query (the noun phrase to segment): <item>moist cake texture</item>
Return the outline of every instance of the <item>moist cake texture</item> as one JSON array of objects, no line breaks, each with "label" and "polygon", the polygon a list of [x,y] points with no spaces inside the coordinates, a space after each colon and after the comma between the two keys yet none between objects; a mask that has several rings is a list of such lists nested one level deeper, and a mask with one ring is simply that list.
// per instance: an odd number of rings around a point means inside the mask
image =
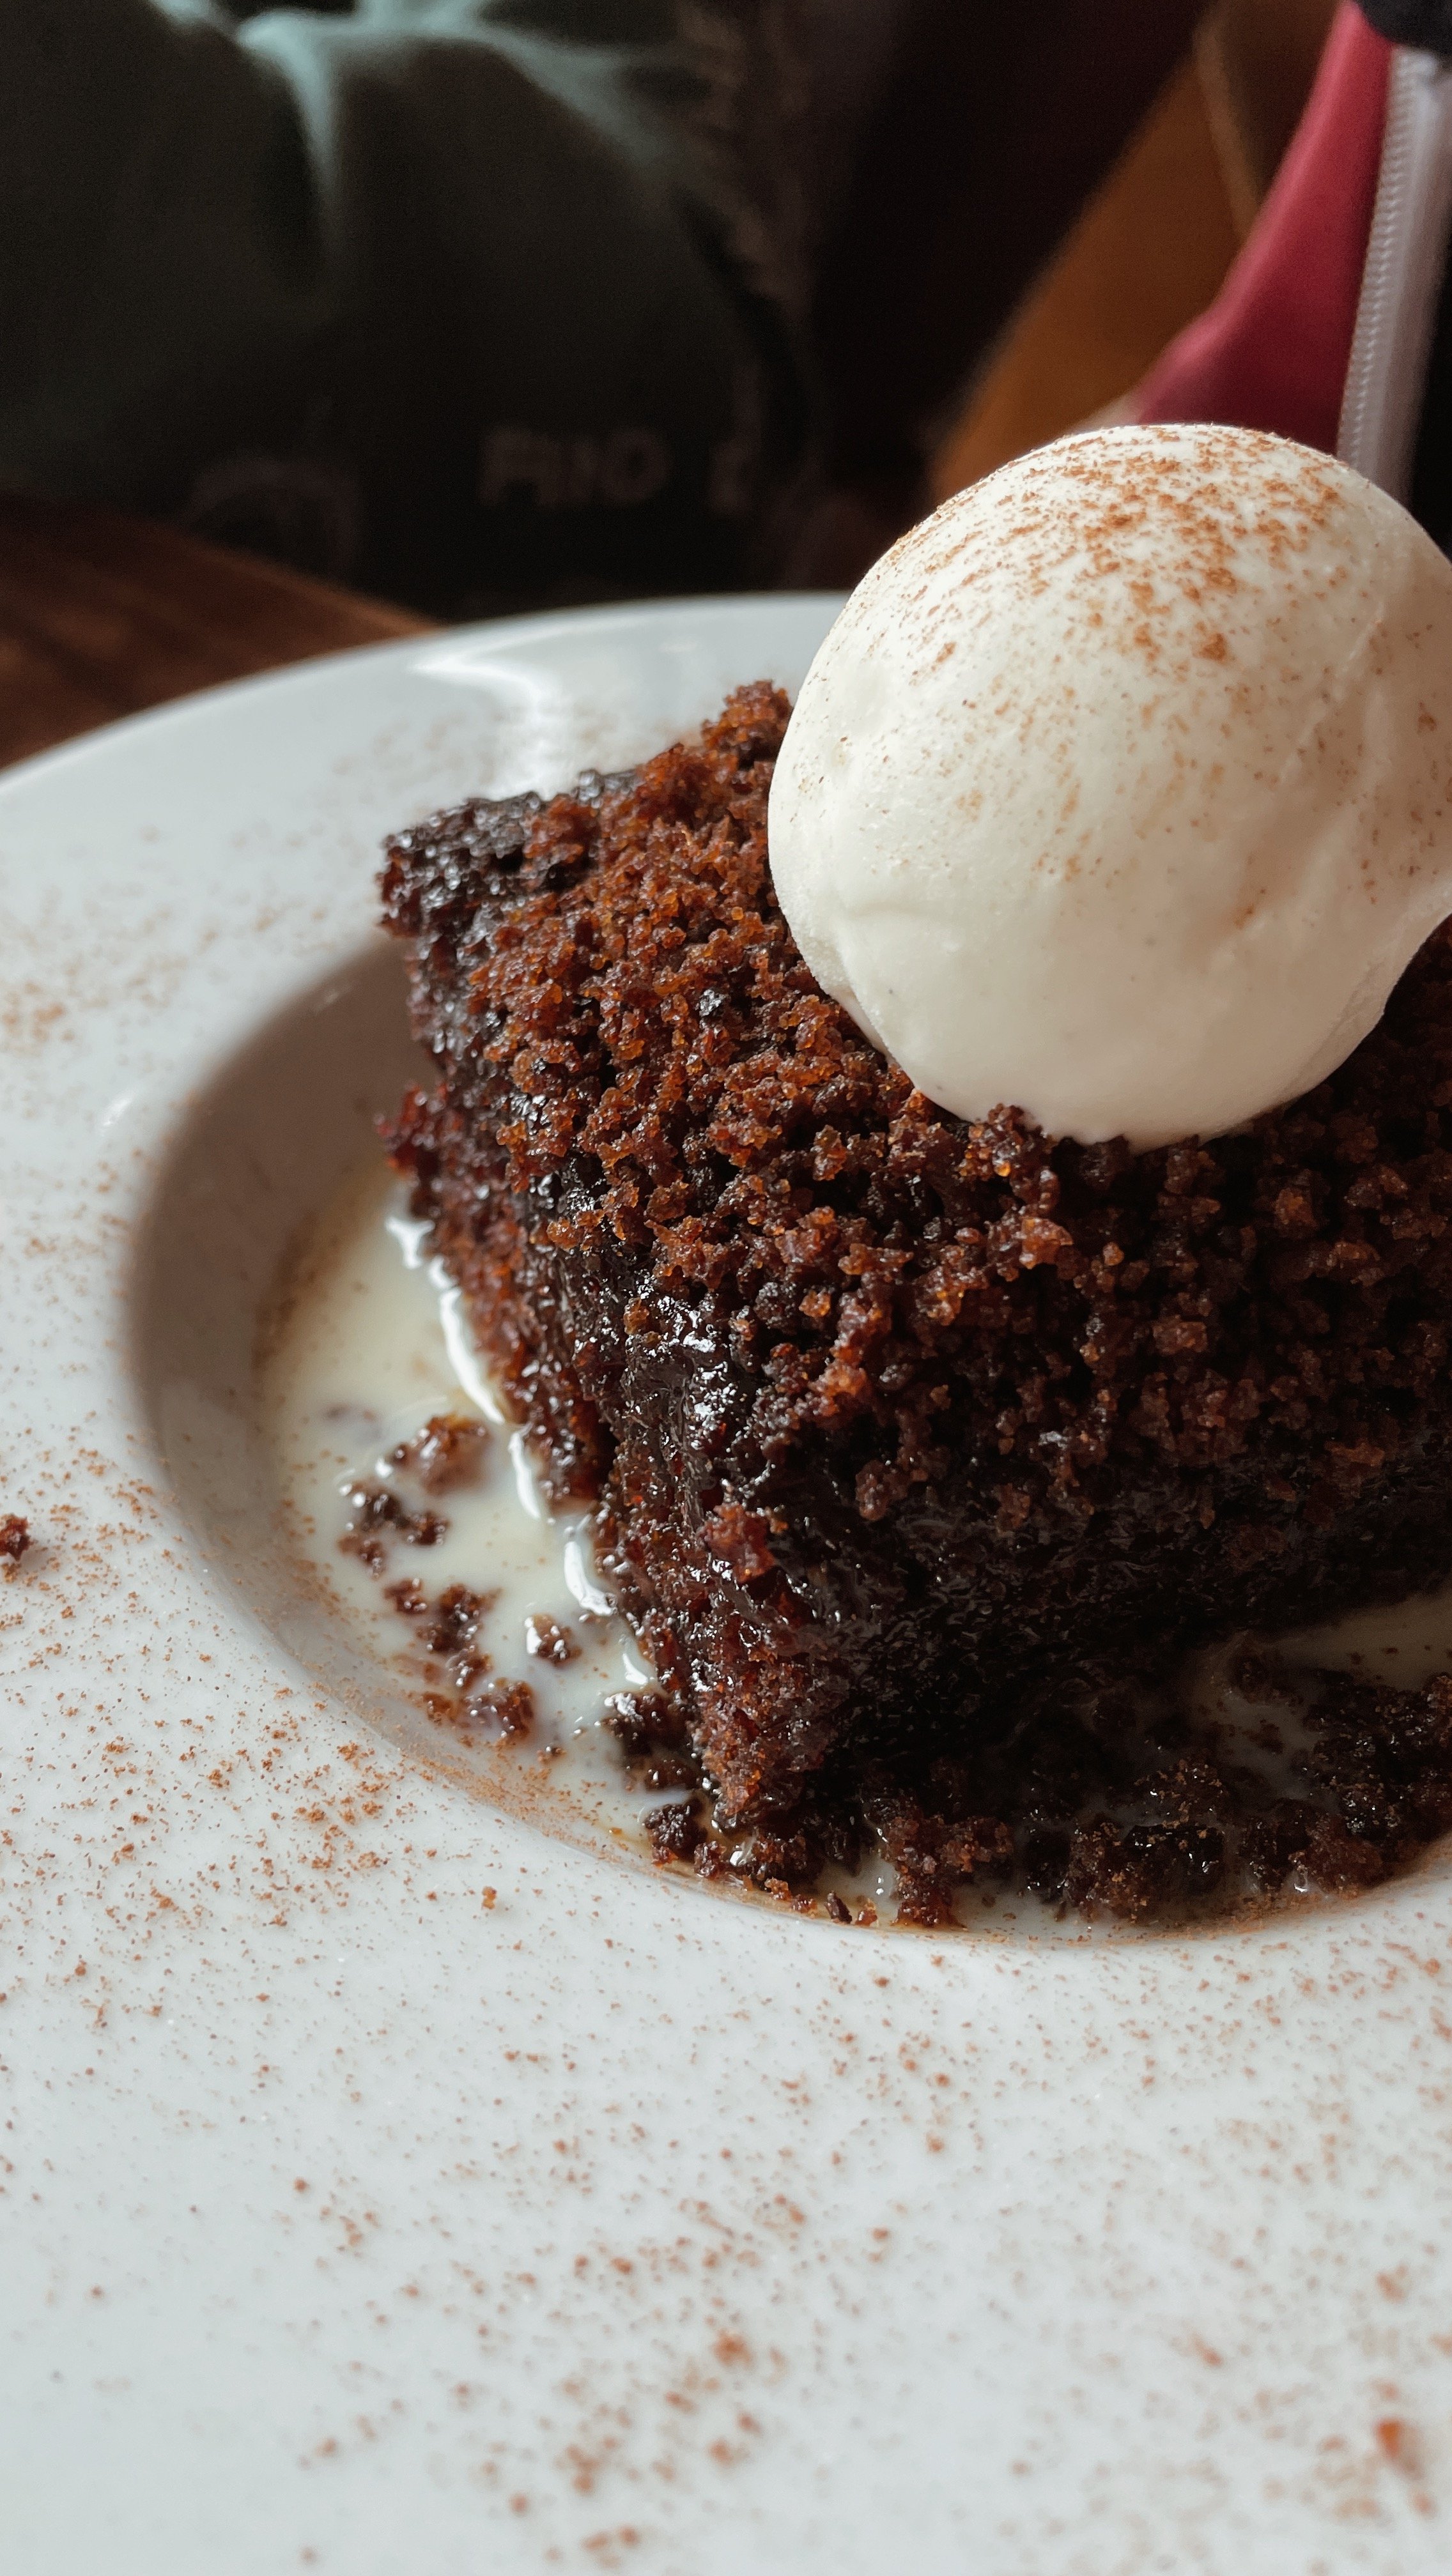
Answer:
[{"label": "moist cake texture", "polygon": [[[910,1916],[939,1921],[952,1883],[1011,1866],[1070,1896],[1214,1881],[1229,1816],[1268,1885],[1320,1834],[1354,1846],[1343,1882],[1439,1829],[1450,1704],[1398,1695],[1397,1817],[1371,1755],[1347,1778],[1347,1690],[1329,1694],[1321,1718],[1341,1764],[1327,1798],[1251,1801],[1178,1746],[1162,1690],[1188,1647],[1250,1629],[1268,1633],[1434,1584],[1452,1568],[1452,939],[1438,931],[1402,977],[1382,1023],[1317,1091],[1229,1136],[1142,1153],[1053,1139],[1010,1107],[971,1127],[931,1105],[812,981],[772,896],[764,817],[788,702],[765,683],[739,692],[698,740],[558,797],[469,802],[398,835],[386,854],[384,920],[408,949],[413,1020],[438,1082],[406,1099],[389,1139],[553,1494],[596,1503],[603,1563],[661,1678],[654,1710],[625,1713],[636,1738],[687,1739],[739,1863],[770,1883],[797,1884],[876,1827],[900,1866]],[[1113,1786],[1139,1823],[1095,1821]]]}]

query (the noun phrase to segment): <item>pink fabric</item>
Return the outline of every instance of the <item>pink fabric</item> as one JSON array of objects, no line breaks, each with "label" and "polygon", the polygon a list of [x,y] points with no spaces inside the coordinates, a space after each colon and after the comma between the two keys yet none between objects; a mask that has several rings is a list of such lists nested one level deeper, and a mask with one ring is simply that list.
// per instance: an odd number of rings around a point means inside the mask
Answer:
[{"label": "pink fabric", "polygon": [[1210,420],[1278,432],[1334,452],[1377,189],[1393,46],[1373,31],[1351,0],[1343,0],[1332,25],[1311,98],[1264,206],[1215,303],[1174,340],[1143,381],[1134,400],[1134,416],[1143,421]]}]

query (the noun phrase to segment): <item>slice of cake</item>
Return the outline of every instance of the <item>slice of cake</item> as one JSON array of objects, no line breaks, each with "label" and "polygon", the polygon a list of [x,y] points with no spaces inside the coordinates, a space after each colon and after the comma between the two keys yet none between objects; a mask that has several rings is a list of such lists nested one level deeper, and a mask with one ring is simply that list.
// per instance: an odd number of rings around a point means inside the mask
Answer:
[{"label": "slice of cake", "polygon": [[398,836],[384,874],[386,920],[409,945],[414,1027],[438,1065],[438,1088],[406,1103],[392,1143],[555,1495],[598,1498],[604,1562],[668,1689],[686,1710],[727,1826],[768,1828],[764,1867],[871,1762],[1000,1738],[1047,1699],[1132,1670],[1164,1672],[1190,1641],[1319,1618],[1350,1602],[1404,1595],[1452,1569],[1452,941],[1439,932],[1404,977],[1383,1022],[1318,1094],[1215,1144],[1149,1151],[1052,1142],[1013,1114],[974,1127],[937,1112],[814,985],[771,894],[765,800],[788,708],[764,685],[738,694],[699,743],[559,799],[468,804]]},{"label": "slice of cake", "polygon": [[[1307,1844],[1310,1810],[1263,1800],[1252,1831],[1243,1794],[1144,1734],[1146,1706],[1189,1647],[1251,1629],[1270,1633],[1435,1584],[1452,1566],[1452,935],[1423,942],[1370,1029],[1309,1092],[1208,1140],[1131,1146],[1046,1133],[1015,1106],[963,1117],[935,1105],[809,969],[779,904],[768,859],[766,804],[790,709],[763,683],[738,692],[697,740],[562,796],[464,804],[394,839],[383,878],[386,924],[407,946],[415,1031],[437,1066],[437,1086],[406,1101],[391,1142],[552,1493],[596,1503],[601,1561],[660,1678],[663,1732],[686,1727],[735,1861],[769,1882],[800,1883],[875,1827],[897,1862],[917,1920],[943,1920],[950,1885],[1010,1861],[1061,1895],[1210,1886],[1223,1868],[1227,1814],[1270,1883]],[[1336,1834],[1380,1833],[1383,1855],[1422,1828],[1368,1772],[1364,1798],[1338,1774]],[[1073,1085],[1073,1050],[1054,1026],[1054,1079]],[[1160,672],[1173,767],[1174,671]]]}]

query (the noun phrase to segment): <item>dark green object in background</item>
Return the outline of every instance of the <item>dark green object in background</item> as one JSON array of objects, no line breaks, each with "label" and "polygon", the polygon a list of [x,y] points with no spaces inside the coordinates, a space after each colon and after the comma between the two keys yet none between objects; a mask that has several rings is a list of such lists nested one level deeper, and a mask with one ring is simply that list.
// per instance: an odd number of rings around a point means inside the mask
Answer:
[{"label": "dark green object in background", "polygon": [[231,10],[184,0],[0,0],[0,483],[137,508],[450,616],[530,601],[729,586],[770,577],[780,518],[807,458],[789,76],[771,3],[681,8],[648,0],[368,0],[353,9]]},{"label": "dark green object in background", "polygon": [[[924,505],[922,467],[937,421],[1182,52],[1200,0],[776,0],[317,0],[290,9],[216,0],[0,0],[0,488],[118,504],[362,586],[445,618],[586,599],[850,578]],[[852,534],[839,561],[820,539],[843,497]]]}]

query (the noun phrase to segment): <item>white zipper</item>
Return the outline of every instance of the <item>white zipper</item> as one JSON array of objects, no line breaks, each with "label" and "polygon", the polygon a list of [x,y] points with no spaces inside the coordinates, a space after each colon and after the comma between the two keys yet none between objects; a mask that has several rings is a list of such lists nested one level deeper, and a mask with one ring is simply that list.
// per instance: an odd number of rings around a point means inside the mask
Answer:
[{"label": "white zipper", "polygon": [[1398,47],[1391,70],[1379,181],[1339,426],[1337,455],[1401,502],[1409,498],[1417,428],[1452,223],[1452,65],[1435,54]]}]

